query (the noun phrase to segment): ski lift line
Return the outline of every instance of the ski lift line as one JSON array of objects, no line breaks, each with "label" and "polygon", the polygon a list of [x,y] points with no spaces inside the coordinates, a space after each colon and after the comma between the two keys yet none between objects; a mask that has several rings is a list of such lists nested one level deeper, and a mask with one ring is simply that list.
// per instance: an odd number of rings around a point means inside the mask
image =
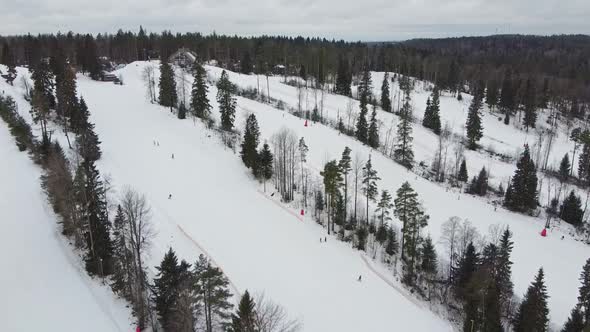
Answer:
[{"label": "ski lift line", "polygon": [[228,275],[223,269],[220,264],[218,264],[215,260],[212,255],[209,254],[207,250],[206,250],[184,230],[181,226],[177,224],[177,226],[181,233],[198,248],[201,252],[207,256],[210,261],[222,271],[227,278],[230,285],[234,292],[234,295],[242,294],[238,289],[231,279],[230,279]]},{"label": "ski lift line", "polygon": [[292,215],[300,221],[304,221],[304,219],[300,217],[297,213],[286,207],[282,204],[281,203],[274,200],[269,197],[263,192],[258,189],[257,188],[257,192],[267,199],[269,200],[278,206],[282,209],[286,211],[290,214]]},{"label": "ski lift line", "polygon": [[365,264],[370,271],[372,272],[379,278],[401,295],[419,308],[424,309],[423,304],[418,301],[413,297],[407,294],[404,290],[397,286],[391,281],[386,277],[378,271],[377,271],[363,254],[359,254],[361,259]]}]

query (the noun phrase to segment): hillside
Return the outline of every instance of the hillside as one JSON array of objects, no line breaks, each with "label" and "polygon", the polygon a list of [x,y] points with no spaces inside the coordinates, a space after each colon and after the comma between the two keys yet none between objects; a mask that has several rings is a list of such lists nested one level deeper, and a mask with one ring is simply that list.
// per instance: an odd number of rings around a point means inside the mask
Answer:
[{"label": "hillside", "polygon": [[0,176],[0,224],[3,230],[0,234],[0,251],[2,255],[2,272],[0,276],[0,284],[2,321],[0,325],[4,331],[94,331],[98,332],[111,331],[123,332],[131,330],[131,320],[130,313],[123,301],[114,298],[109,288],[98,281],[89,278],[84,270],[82,262],[60,233],[56,217],[46,202],[46,198],[40,187],[39,178],[41,174],[40,169],[30,161],[26,153],[19,152],[4,123],[0,127],[0,158],[2,165]]}]

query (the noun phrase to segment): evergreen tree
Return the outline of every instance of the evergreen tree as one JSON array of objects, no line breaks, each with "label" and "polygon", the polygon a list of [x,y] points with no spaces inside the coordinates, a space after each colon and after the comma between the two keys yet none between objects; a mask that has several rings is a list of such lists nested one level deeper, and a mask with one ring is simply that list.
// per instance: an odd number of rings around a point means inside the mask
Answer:
[{"label": "evergreen tree", "polygon": [[9,45],[5,42],[3,46],[2,63],[6,65],[8,68],[8,72],[6,78],[6,82],[12,85],[17,76],[16,67],[16,62],[15,57]]},{"label": "evergreen tree", "polygon": [[535,125],[537,117],[537,103],[536,98],[535,83],[529,78],[526,82],[525,92],[523,97],[524,111],[524,117],[523,121],[525,126],[528,132],[529,127],[535,128]]},{"label": "evergreen tree", "polygon": [[460,299],[464,299],[466,295],[467,287],[478,267],[480,259],[479,255],[476,250],[472,242],[467,245],[465,252],[461,258],[460,256],[456,266],[457,267],[452,269],[452,274],[451,279],[453,283],[455,291],[456,296]]},{"label": "evergreen tree", "polygon": [[512,80],[512,72],[508,69],[504,77],[500,97],[499,104],[500,110],[505,116],[504,123],[509,125],[510,117],[514,112],[516,104],[516,94],[514,84]]},{"label": "evergreen tree", "polygon": [[34,87],[33,94],[42,95],[47,103],[48,109],[55,109],[55,103],[54,91],[55,89],[54,76],[49,67],[49,63],[45,61],[41,61],[34,69],[31,76],[34,82]]},{"label": "evergreen tree", "polygon": [[506,191],[504,205],[509,209],[515,211],[525,212],[536,208],[537,202],[537,194],[536,190],[537,184],[537,178],[535,165],[530,156],[528,145],[525,145],[525,149],[521,156],[521,157],[517,164],[517,168],[511,182]]},{"label": "evergreen tree", "polygon": [[393,207],[392,201],[392,197],[387,190],[382,190],[380,199],[377,205],[377,210],[376,212],[380,214],[380,226],[384,226],[387,222],[391,220],[390,213],[390,211]]},{"label": "evergreen tree", "polygon": [[495,110],[494,109],[498,103],[498,87],[496,81],[492,80],[491,80],[487,82],[486,91],[486,103],[488,106],[490,110]]},{"label": "evergreen tree", "polygon": [[544,279],[544,273],[542,268],[540,268],[534,282],[530,286],[525,294],[522,302],[517,312],[513,323],[515,332],[541,331],[548,331],[549,316],[549,311],[547,301],[548,297]]},{"label": "evergreen tree", "polygon": [[178,107],[177,118],[180,119],[186,119],[187,109],[184,103],[182,102],[181,102]]},{"label": "evergreen tree", "polygon": [[559,166],[558,175],[560,182],[564,183],[568,180],[570,172],[571,166],[567,152],[562,159]]},{"label": "evergreen tree", "polygon": [[205,256],[201,254],[198,260],[194,265],[193,273],[194,275],[193,287],[199,299],[203,304],[203,308],[205,319],[205,332],[213,332],[215,326],[219,325],[223,328],[229,327],[229,319],[231,316],[230,311],[233,306],[230,302],[232,294],[228,291],[229,282],[227,278],[219,268],[212,266],[210,262]]},{"label": "evergreen tree", "polygon": [[217,100],[219,104],[219,108],[221,115],[221,126],[223,130],[227,131],[231,131],[233,128],[235,115],[236,101],[235,97],[233,97],[234,90],[235,90],[234,86],[230,81],[228,75],[224,70],[221,75],[221,77],[217,84],[218,91],[217,94]]},{"label": "evergreen tree", "polygon": [[427,225],[429,216],[425,214],[418,200],[417,195],[408,182],[404,182],[397,192],[396,198],[394,201],[395,205],[394,214],[402,223],[402,230],[401,257],[405,264],[404,269],[404,282],[409,285],[414,285],[415,279],[415,270],[418,257],[418,244],[420,240],[420,230]]},{"label": "evergreen tree", "polygon": [[169,107],[171,111],[176,105],[178,99],[177,94],[176,88],[175,75],[173,70],[170,64],[166,61],[162,61],[160,67],[159,92],[159,102],[161,106]]},{"label": "evergreen tree", "polygon": [[371,156],[370,156],[362,170],[362,175],[363,193],[366,198],[366,223],[370,222],[369,221],[369,201],[375,202],[378,194],[377,183],[380,179],[377,175],[377,171],[372,166]]},{"label": "evergreen tree", "polygon": [[202,119],[208,119],[210,115],[210,111],[212,107],[209,102],[208,95],[208,87],[206,79],[206,71],[200,63],[196,62],[193,69],[194,75],[194,79],[192,87],[191,96],[191,113],[196,117]]},{"label": "evergreen tree", "polygon": [[57,83],[56,87],[57,103],[57,114],[63,121],[64,130],[68,129],[72,131],[76,130],[73,126],[80,123],[78,115],[78,103],[75,73],[73,69],[69,66],[65,68],[62,78]]},{"label": "evergreen tree", "polygon": [[419,267],[421,272],[426,275],[427,279],[432,279],[436,275],[437,271],[437,260],[435,248],[432,241],[431,237],[427,236],[424,240],[422,244],[421,258],[421,262]]},{"label": "evergreen tree", "polygon": [[264,143],[262,148],[258,154],[259,159],[258,162],[258,177],[263,179],[264,187],[264,191],[265,189],[266,181],[272,178],[273,172],[273,155],[267,143]]},{"label": "evergreen tree", "polygon": [[398,250],[399,244],[398,245],[397,235],[392,227],[387,227],[387,243],[385,248],[385,252],[389,255],[392,256],[396,254],[397,254]]},{"label": "evergreen tree", "polygon": [[568,196],[568,197],[564,199],[563,203],[560,208],[560,211],[559,215],[561,219],[577,227],[582,225],[582,221],[584,213],[582,206],[581,199],[575,193],[573,189]]},{"label": "evergreen tree", "polygon": [[463,182],[467,182],[468,178],[468,174],[466,165],[466,161],[467,160],[463,159],[460,166],[459,172],[457,177],[458,181]]},{"label": "evergreen tree", "polygon": [[583,267],[582,272],[579,279],[581,283],[579,290],[578,303],[579,308],[583,314],[585,324],[588,325],[590,324],[590,259],[588,259]]},{"label": "evergreen tree", "polygon": [[579,178],[583,181],[586,186],[590,183],[590,133],[587,129],[579,135],[579,140],[583,145],[582,152],[579,157],[578,166],[578,174]]},{"label": "evergreen tree", "polygon": [[388,112],[392,112],[391,102],[390,95],[389,76],[388,73],[385,73],[381,88],[381,106],[384,111]]},{"label": "evergreen tree", "polygon": [[236,314],[232,315],[232,321],[230,329],[229,328],[230,332],[258,332],[259,330],[256,314],[256,306],[254,301],[247,290],[242,296],[240,301],[238,307]]},{"label": "evergreen tree", "polygon": [[499,299],[500,305],[503,310],[505,315],[509,315],[510,306],[509,303],[511,301],[513,294],[513,283],[511,279],[511,268],[512,266],[511,255],[514,243],[511,239],[512,237],[512,233],[507,226],[500,239],[497,261],[497,274],[495,278],[499,295]]},{"label": "evergreen tree", "polygon": [[407,168],[412,168],[414,158],[414,154],[412,148],[412,126],[411,122],[412,112],[410,104],[409,94],[407,94],[406,99],[402,108],[400,111],[400,120],[397,129],[397,142],[394,149],[394,159]]},{"label": "evergreen tree", "polygon": [[240,64],[240,69],[241,73],[245,74],[249,74],[253,72],[254,71],[253,66],[252,60],[251,59],[250,54],[247,50],[243,54]]},{"label": "evergreen tree", "polygon": [[131,287],[133,275],[130,267],[131,265],[131,253],[128,246],[125,234],[127,225],[127,221],[120,205],[118,205],[116,215],[113,222],[113,242],[114,246],[113,255],[114,259],[113,278],[112,288],[115,293],[122,295],[120,296],[130,301],[132,293]]},{"label": "evergreen tree", "polygon": [[88,250],[85,256],[86,270],[92,275],[97,275],[102,277],[110,275],[112,272],[113,244],[110,235],[111,225],[107,217],[107,204],[104,198],[104,187],[93,161],[84,161],[80,166],[79,174],[82,174],[83,185],[79,204],[86,236],[86,242]]},{"label": "evergreen tree", "polygon": [[[326,194],[326,204],[328,208],[328,216],[335,214],[332,209],[337,203],[338,193],[339,195],[339,189],[341,185],[342,179],[338,165],[336,161],[333,160],[326,163],[323,171],[319,173],[323,178],[324,190]],[[328,234],[330,234],[330,218],[328,218]]]},{"label": "evergreen tree", "polygon": [[575,307],[571,312],[570,316],[566,322],[561,332],[579,332],[583,331],[585,327],[584,322],[583,316],[579,308]]},{"label": "evergreen tree", "polygon": [[259,128],[255,114],[250,114],[247,119],[245,128],[244,133],[243,141],[241,145],[241,150],[240,155],[244,163],[247,168],[251,168],[255,175],[257,173],[257,162],[259,158],[257,148],[258,150],[259,139],[260,133]]},{"label": "evergreen tree", "polygon": [[361,142],[366,144],[368,141],[368,125],[366,115],[367,117],[367,111],[368,113],[366,106],[365,108],[361,108],[358,119],[357,119],[355,135],[357,139]]},{"label": "evergreen tree", "polygon": [[155,308],[159,316],[161,325],[165,331],[173,331],[171,315],[173,309],[180,294],[181,283],[187,275],[191,265],[183,261],[179,264],[175,253],[171,247],[164,257],[160,265],[155,268],[159,271],[154,279],[154,296]]},{"label": "evergreen tree", "polygon": [[376,115],[377,116],[376,112],[376,108],[374,106],[372,113],[370,121],[370,123],[368,131],[368,145],[373,148],[376,149],[378,148],[380,143],[379,140],[379,132]]},{"label": "evergreen tree", "polygon": [[469,192],[480,196],[484,196],[487,194],[488,182],[488,175],[486,170],[483,166],[479,173],[477,178],[474,177],[470,185]]},{"label": "evergreen tree", "polygon": [[468,115],[466,125],[467,136],[468,142],[468,148],[472,150],[476,150],[478,141],[483,137],[483,130],[480,111],[482,108],[482,103],[481,94],[477,93],[475,94],[469,107]]},{"label": "evergreen tree", "polygon": [[431,96],[427,100],[427,106],[424,115],[423,126],[428,128],[432,130],[435,134],[440,135],[441,131],[440,111],[440,107],[439,94],[438,88],[435,87],[433,91]]},{"label": "evergreen tree", "polygon": [[460,95],[461,89],[460,74],[460,70],[458,62],[454,59],[453,59],[450,64],[448,76],[447,75],[448,81],[448,88],[450,92],[454,94],[457,93]]},{"label": "evergreen tree", "polygon": [[348,65],[348,61],[344,58],[341,54],[338,59],[338,67],[336,80],[335,93],[346,96],[351,96],[351,74]]},{"label": "evergreen tree", "polygon": [[350,156],[351,150],[349,147],[345,147],[344,152],[343,150],[342,156],[338,164],[338,166],[343,177],[343,189],[344,195],[343,199],[344,203],[344,219],[347,220],[347,215],[348,207],[347,209],[348,195],[348,175],[352,169],[351,164],[351,158]]}]

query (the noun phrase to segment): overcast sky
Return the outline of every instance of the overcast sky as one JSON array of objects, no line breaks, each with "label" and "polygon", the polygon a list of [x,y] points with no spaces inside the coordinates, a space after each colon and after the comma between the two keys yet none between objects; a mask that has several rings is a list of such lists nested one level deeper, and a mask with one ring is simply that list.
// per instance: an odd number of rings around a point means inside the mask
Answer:
[{"label": "overcast sky", "polygon": [[345,0],[103,0],[0,0],[0,35],[66,31],[86,33],[113,32],[120,29],[137,31],[140,24],[149,31],[197,32],[208,33],[215,31],[220,34],[314,36],[350,40],[376,41],[409,39],[419,37],[440,37],[505,33],[548,34],[575,33],[590,34],[590,0]]}]

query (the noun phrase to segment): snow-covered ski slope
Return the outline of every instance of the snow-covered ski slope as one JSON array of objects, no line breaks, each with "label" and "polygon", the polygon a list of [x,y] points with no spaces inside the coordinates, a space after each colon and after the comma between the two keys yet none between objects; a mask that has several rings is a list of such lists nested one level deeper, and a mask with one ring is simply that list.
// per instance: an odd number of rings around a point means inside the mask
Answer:
[{"label": "snow-covered ski slope", "polygon": [[[451,331],[449,324],[397,291],[372,272],[356,251],[335,240],[329,239],[327,243],[319,243],[321,231],[311,219],[299,220],[292,212],[259,192],[260,188],[252,179],[237,156],[223,148],[216,135],[190,120],[180,121],[165,108],[147,103],[141,76],[142,64],[135,63],[122,70],[125,86],[92,81],[79,75],[79,90],[89,105],[102,145],[101,173],[111,175],[116,189],[129,185],[146,195],[152,208],[154,225],[158,233],[152,252],[151,266],[157,265],[170,245],[184,258],[194,262],[198,254],[204,251],[224,270],[237,291],[263,292],[275,301],[285,306],[291,315],[303,321],[305,331],[387,331],[396,326],[403,330],[428,331]],[[361,284],[357,280],[358,274],[364,276]],[[160,146],[153,146],[154,139]]]},{"label": "snow-covered ski slope", "polygon": [[[352,138],[341,135],[335,130],[319,124],[304,127],[304,121],[287,113],[248,99],[238,98],[237,128],[243,128],[247,112],[255,113],[259,123],[262,137],[267,139],[283,126],[293,129],[299,137],[304,137],[309,148],[308,161],[309,165],[317,170],[322,169],[325,162],[331,159],[339,159],[345,146],[349,146],[354,153],[360,153],[365,161],[371,153],[374,166],[382,180],[377,183],[380,189],[388,189],[391,193],[398,189],[404,181],[409,181],[423,201],[426,211],[431,217],[426,232],[430,234],[436,243],[439,255],[446,255],[445,249],[439,241],[441,234],[441,224],[453,215],[472,222],[482,235],[487,235],[489,228],[494,225],[509,226],[514,235],[513,268],[513,279],[515,286],[515,293],[520,296],[526,291],[539,267],[544,267],[546,275],[552,322],[558,326],[564,323],[577,300],[578,279],[582,266],[590,255],[590,247],[572,239],[566,234],[565,240],[561,240],[562,232],[558,229],[552,230],[546,239],[539,235],[546,221],[509,212],[499,207],[495,212],[494,207],[481,198],[458,193],[416,176],[380,153],[373,151]],[[422,153],[422,157],[432,158],[437,144],[433,134],[416,125],[414,125],[414,145],[416,150],[430,149],[432,154]],[[297,99],[296,89],[281,83],[281,78],[270,78],[270,95],[296,106]],[[344,109],[349,101],[344,96],[326,95],[324,114]],[[255,75],[243,75],[229,72],[231,81],[240,86],[247,87],[255,87],[256,79]],[[497,174],[502,164],[507,169],[506,173],[511,175],[515,166],[497,161],[494,169]],[[222,70],[214,67],[208,67],[209,75],[218,78]],[[492,162],[480,154],[473,152],[466,158],[480,158],[485,161],[485,166]],[[442,105],[452,106],[457,101],[447,100]],[[519,137],[520,133],[514,131],[507,137]],[[266,87],[266,81],[261,78],[261,90]],[[394,116],[380,111],[379,117]],[[511,145],[517,146],[521,143],[509,141]],[[490,130],[489,135],[493,138],[494,132]],[[477,168],[469,173],[476,174]],[[453,114],[453,110],[444,114]],[[359,110],[355,103],[355,111]]]},{"label": "snow-covered ski slope", "polygon": [[101,285],[99,281],[90,279],[83,268],[83,263],[76,255],[60,233],[56,218],[48,204],[39,184],[40,169],[30,161],[26,153],[19,152],[4,122],[0,120],[0,225],[0,254],[2,265],[0,276],[0,324],[2,331],[77,331],[100,332],[110,331],[123,332],[132,330],[130,313],[123,301],[115,299],[109,287]]},{"label": "snow-covered ski slope", "polygon": [[[116,191],[128,185],[146,194],[153,210],[153,218],[158,234],[151,251],[150,266],[156,266],[169,245],[182,257],[193,262],[199,253],[207,253],[227,273],[236,291],[262,292],[287,308],[290,314],[303,320],[306,331],[388,331],[393,326],[402,330],[429,331],[450,330],[450,326],[404,292],[397,281],[375,263],[366,264],[357,251],[334,239],[320,245],[318,237],[326,235],[309,217],[299,221],[296,208],[283,206],[273,197],[264,196],[237,156],[223,147],[216,136],[190,119],[180,121],[165,108],[147,103],[141,74],[147,62],[135,62],[119,71],[125,82],[124,86],[92,81],[82,75],[78,76],[79,92],[86,99],[102,143],[103,157],[99,163],[102,174],[110,177]],[[284,126],[293,129],[309,145],[308,166],[317,173],[328,159],[337,159],[346,145],[366,160],[370,152],[380,177],[379,188],[394,191],[407,179],[417,191],[431,219],[426,231],[433,237],[440,255],[446,255],[440,243],[440,225],[452,215],[468,219],[485,235],[491,225],[509,225],[514,234],[513,273],[516,294],[523,294],[540,265],[546,272],[552,323],[562,325],[576,301],[579,271],[590,253],[589,247],[567,237],[561,241],[561,231],[555,229],[546,239],[539,236],[544,221],[494,208],[482,199],[447,191],[440,185],[418,178],[387,158],[330,128],[317,124],[304,127],[303,121],[284,112],[248,99],[238,98],[237,128],[242,129],[248,112],[256,113],[264,141]],[[430,160],[436,148],[436,136],[416,124],[414,132],[417,160]],[[501,168],[509,177],[515,166],[490,159],[478,153],[467,152],[471,177],[483,166],[494,165],[491,171],[499,177]],[[270,95],[295,107],[297,102],[297,89],[281,83],[282,78],[270,77]],[[334,119],[343,112],[350,98],[326,94],[324,114]],[[0,82],[0,88],[15,95],[22,115],[28,117],[28,106],[20,96],[21,89]],[[229,72],[230,79],[240,86],[256,87],[256,77]],[[220,121],[215,99],[216,89],[213,85],[208,96],[214,105],[213,116]],[[395,116],[380,112],[378,117],[388,126],[390,122],[398,123]],[[446,120],[445,105],[459,103],[449,97],[441,100],[442,116]],[[221,68],[207,67],[210,77],[219,77]],[[519,147],[519,133],[515,131],[509,145]],[[422,107],[415,95],[415,114],[421,117]],[[261,91],[266,89],[266,80],[260,76]],[[376,73],[373,85],[381,85]],[[359,274],[363,276],[362,284],[356,281]],[[490,140],[494,140],[493,131],[489,131]],[[309,102],[313,106],[313,97],[310,93]],[[359,108],[353,100],[355,113]]]}]

